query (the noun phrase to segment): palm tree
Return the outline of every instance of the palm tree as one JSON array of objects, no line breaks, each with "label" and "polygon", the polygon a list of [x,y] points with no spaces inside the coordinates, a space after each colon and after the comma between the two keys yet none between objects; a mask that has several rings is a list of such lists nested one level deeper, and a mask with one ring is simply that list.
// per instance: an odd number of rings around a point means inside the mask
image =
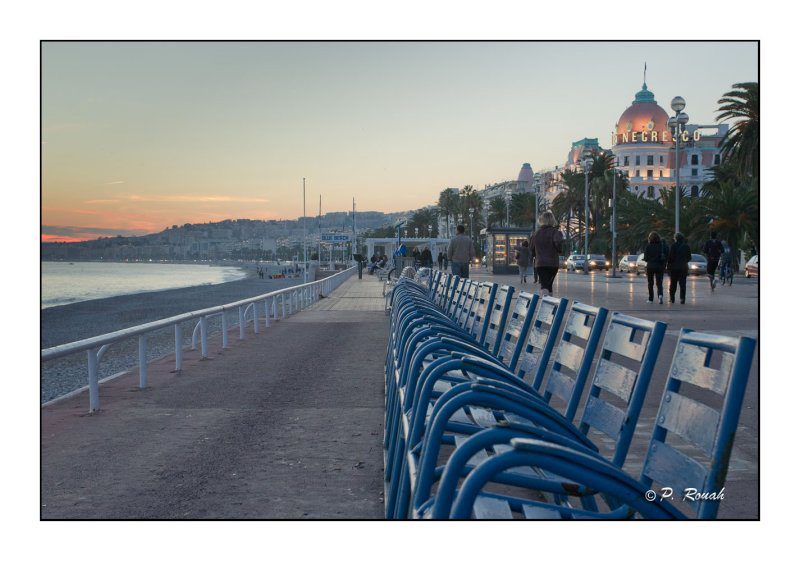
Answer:
[{"label": "palm tree", "polygon": [[490,200],[488,215],[488,226],[490,227],[496,224],[502,224],[506,221],[507,211],[507,204],[503,197],[498,196]]},{"label": "palm tree", "polygon": [[420,209],[413,214],[406,227],[411,231],[418,230],[423,236],[427,233],[431,237],[438,237],[437,212],[432,209]]},{"label": "palm tree", "polygon": [[438,203],[440,215],[445,215],[447,226],[447,236],[450,236],[450,217],[457,212],[459,201],[459,196],[453,189],[446,189],[440,192]]},{"label": "palm tree", "polygon": [[705,215],[711,218],[710,229],[719,233],[719,238],[727,240],[731,248],[733,259],[734,270],[738,270],[737,253],[746,238],[750,238],[758,247],[758,198],[756,192],[748,187],[743,183],[730,179],[726,179],[719,183],[711,182],[705,185],[704,193],[701,202]]},{"label": "palm tree", "polygon": [[742,179],[749,179],[755,182],[759,177],[759,84],[754,82],[732,84],[734,90],[727,92],[718,102],[721,106],[718,110],[717,121],[736,120],[727,133],[723,141],[721,154],[722,160],[731,162]]},{"label": "palm tree", "polygon": [[536,201],[534,193],[517,193],[512,195],[510,210],[511,220],[515,225],[524,227],[528,226],[532,227],[536,210]]}]

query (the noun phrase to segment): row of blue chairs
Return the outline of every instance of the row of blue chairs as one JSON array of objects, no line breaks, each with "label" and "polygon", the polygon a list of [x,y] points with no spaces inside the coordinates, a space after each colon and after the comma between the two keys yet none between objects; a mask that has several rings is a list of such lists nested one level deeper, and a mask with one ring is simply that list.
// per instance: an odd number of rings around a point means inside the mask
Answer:
[{"label": "row of blue chairs", "polygon": [[[622,471],[667,328],[663,322],[649,321],[577,302],[520,292],[514,301],[514,288],[436,272],[425,283],[402,278],[391,295],[390,335],[386,358],[385,477],[387,518],[564,518],[685,518],[687,513],[665,500],[652,500],[654,484],[678,490],[694,488],[700,493],[719,493],[723,487],[755,346],[752,338],[721,336],[681,329],[639,480]],[[716,499],[690,502],[695,518],[715,518],[720,503]],[[593,374],[580,418],[575,419],[593,366]]]}]

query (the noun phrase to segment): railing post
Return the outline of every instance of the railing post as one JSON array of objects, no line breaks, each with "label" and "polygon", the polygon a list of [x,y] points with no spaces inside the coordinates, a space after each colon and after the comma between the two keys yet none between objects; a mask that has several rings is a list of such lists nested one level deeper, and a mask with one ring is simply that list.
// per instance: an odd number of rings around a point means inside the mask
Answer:
[{"label": "railing post", "polygon": [[238,306],[239,324],[239,339],[241,340],[245,338],[245,330],[244,315],[242,306]]},{"label": "railing post", "polygon": [[229,348],[228,331],[227,318],[224,310],[222,313],[222,348],[225,349]]},{"label": "railing post", "polygon": [[281,296],[281,319],[285,319],[286,317],[286,310],[285,293],[283,293],[279,296]]},{"label": "railing post", "polygon": [[273,296],[271,300],[273,313],[273,320],[278,321],[277,300],[277,298]]},{"label": "railing post", "polygon": [[200,321],[201,343],[201,359],[205,359],[208,358],[207,339],[207,319],[205,315],[202,315]]},{"label": "railing post", "polygon": [[265,317],[265,326],[267,329],[270,325],[270,312],[268,303],[269,299],[265,299],[264,301]]},{"label": "railing post", "polygon": [[143,334],[138,336],[139,358],[139,388],[142,389],[147,386],[147,372],[146,349],[146,342],[145,335]]},{"label": "railing post", "polygon": [[252,302],[253,312],[254,333],[257,334],[259,333],[258,316],[258,307],[255,302],[253,304]]},{"label": "railing post", "polygon": [[89,409],[89,413],[92,413],[98,410],[100,406],[98,376],[98,362],[97,355],[94,349],[87,350],[88,366],[88,374],[89,396],[90,400]]},{"label": "railing post", "polygon": [[180,371],[182,367],[182,334],[181,325],[177,322],[174,327],[175,333],[175,357],[176,363],[175,370]]}]

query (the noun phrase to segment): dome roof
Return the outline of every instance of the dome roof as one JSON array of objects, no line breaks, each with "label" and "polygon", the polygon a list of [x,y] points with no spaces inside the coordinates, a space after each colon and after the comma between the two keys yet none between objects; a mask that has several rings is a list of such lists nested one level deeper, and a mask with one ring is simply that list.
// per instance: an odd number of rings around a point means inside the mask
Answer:
[{"label": "dome roof", "polygon": [[518,182],[527,182],[528,184],[532,184],[534,179],[534,175],[530,163],[524,163],[519,173],[518,178]]},{"label": "dome roof", "polygon": [[615,131],[618,136],[617,143],[622,142],[621,135],[629,136],[633,133],[648,133],[648,138],[652,138],[652,132],[657,133],[657,142],[663,142],[667,137],[671,137],[667,123],[669,118],[667,112],[656,103],[654,95],[647,87],[646,82],[636,95],[632,104],[621,115],[615,127]]}]

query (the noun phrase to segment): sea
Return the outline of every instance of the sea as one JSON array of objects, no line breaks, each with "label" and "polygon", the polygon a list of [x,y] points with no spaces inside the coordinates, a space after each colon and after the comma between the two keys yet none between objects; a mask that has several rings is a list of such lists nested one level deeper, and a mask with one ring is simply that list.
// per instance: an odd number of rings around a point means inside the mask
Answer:
[{"label": "sea", "polygon": [[218,284],[241,279],[247,277],[247,272],[239,267],[229,266],[216,266],[200,264],[80,262],[42,262],[41,287],[41,309],[78,302],[122,295],[202,285]]}]

